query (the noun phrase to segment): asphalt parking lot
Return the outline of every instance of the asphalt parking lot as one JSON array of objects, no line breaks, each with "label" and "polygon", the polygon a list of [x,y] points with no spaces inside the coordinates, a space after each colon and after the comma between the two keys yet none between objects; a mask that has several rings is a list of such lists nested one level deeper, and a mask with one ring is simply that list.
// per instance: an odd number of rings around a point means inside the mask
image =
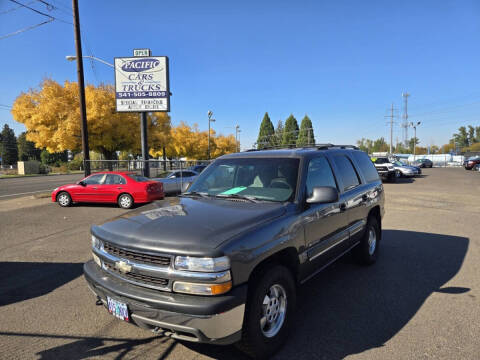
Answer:
[{"label": "asphalt parking lot", "polygon": [[[480,350],[480,174],[458,168],[424,169],[424,177],[386,185],[386,213],[383,223],[383,240],[380,259],[375,265],[367,268],[357,266],[347,256],[301,287],[299,293],[296,329],[276,359],[479,359]],[[91,258],[89,227],[126,212],[114,206],[78,205],[64,209],[46,199],[35,199],[29,196],[0,201],[0,359],[84,359],[88,358],[135,359],[245,359],[235,347],[218,347],[180,342],[157,336],[113,318],[103,307],[95,306],[94,298],[82,277],[82,264]]]}]

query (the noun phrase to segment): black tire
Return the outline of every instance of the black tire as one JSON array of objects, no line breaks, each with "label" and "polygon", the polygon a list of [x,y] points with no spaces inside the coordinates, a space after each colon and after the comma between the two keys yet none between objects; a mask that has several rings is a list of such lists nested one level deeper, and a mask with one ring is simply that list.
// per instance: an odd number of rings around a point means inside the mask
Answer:
[{"label": "black tire", "polygon": [[[263,268],[258,273],[258,277],[252,282],[247,301],[242,332],[242,339],[237,345],[241,350],[253,358],[258,359],[264,359],[268,358],[278,351],[285,342],[294,321],[296,302],[296,289],[294,280],[292,274],[286,267],[273,264],[272,267]],[[279,289],[278,285],[285,295],[286,303],[283,308],[286,310],[283,317],[283,321],[278,328],[275,326],[282,317],[282,296],[275,297],[271,289]],[[265,324],[262,329],[261,320],[265,317]],[[269,301],[265,306],[264,303],[268,297]],[[263,314],[268,310],[268,315]]]},{"label": "black tire", "polygon": [[[364,235],[361,241],[354,249],[353,253],[356,261],[363,265],[370,265],[376,262],[377,258],[378,258],[379,246],[381,238],[381,229],[378,222],[377,218],[371,215],[368,219]],[[372,231],[375,236],[373,250],[371,246],[371,241],[369,241],[371,234]]]},{"label": "black tire", "polygon": [[117,202],[119,207],[125,209],[129,209],[133,206],[134,202],[132,196],[128,194],[122,194],[118,197],[118,201]]},{"label": "black tire", "polygon": [[396,174],[395,172],[393,173],[389,173],[388,178],[388,182],[393,183],[397,182],[396,181]]},{"label": "black tire", "polygon": [[56,199],[58,204],[63,207],[67,207],[71,206],[72,202],[72,201],[71,197],[68,192],[63,191],[59,193],[58,192]]}]

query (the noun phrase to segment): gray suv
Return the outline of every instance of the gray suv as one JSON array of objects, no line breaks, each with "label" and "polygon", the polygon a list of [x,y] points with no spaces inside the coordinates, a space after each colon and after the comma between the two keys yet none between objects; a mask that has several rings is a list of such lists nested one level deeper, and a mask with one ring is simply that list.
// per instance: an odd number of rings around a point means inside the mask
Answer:
[{"label": "gray suv", "polygon": [[280,348],[295,325],[296,288],[351,250],[358,263],[369,265],[376,261],[381,240],[381,223],[384,212],[384,190],[378,174],[368,155],[352,146],[336,146],[329,144],[310,148],[253,151],[221,156],[202,172],[186,193],[178,197],[156,202],[128,213],[113,221],[91,228],[93,259],[84,265],[85,277],[99,304],[105,306],[113,316],[157,333],[183,340],[216,344],[236,344],[255,359],[269,357]]}]

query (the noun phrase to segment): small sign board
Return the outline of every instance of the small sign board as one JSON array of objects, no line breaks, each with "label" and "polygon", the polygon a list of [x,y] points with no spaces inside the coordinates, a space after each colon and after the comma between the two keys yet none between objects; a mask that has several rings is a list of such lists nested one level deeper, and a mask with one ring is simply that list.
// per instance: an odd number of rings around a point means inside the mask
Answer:
[{"label": "small sign board", "polygon": [[141,57],[114,58],[115,72],[116,108],[117,112],[169,112],[170,108],[169,95],[170,97],[169,85],[168,56],[143,56]]},{"label": "small sign board", "polygon": [[133,56],[136,57],[147,57],[151,56],[150,49],[134,49],[133,52]]}]

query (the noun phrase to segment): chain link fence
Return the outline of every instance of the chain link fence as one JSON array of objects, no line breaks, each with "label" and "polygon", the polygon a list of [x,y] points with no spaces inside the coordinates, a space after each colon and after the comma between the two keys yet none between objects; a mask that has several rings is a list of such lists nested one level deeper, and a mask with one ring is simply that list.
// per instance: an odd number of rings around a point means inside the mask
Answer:
[{"label": "chain link fence", "polygon": [[[148,163],[150,171],[150,177],[153,178],[161,177],[173,171],[180,170],[185,170],[189,169],[194,171],[196,166],[206,166],[214,160],[159,160],[149,159]],[[134,172],[142,176],[143,174],[146,161],[139,159],[135,159],[133,160],[89,160],[90,169],[92,173],[104,171],[125,171]]]}]

